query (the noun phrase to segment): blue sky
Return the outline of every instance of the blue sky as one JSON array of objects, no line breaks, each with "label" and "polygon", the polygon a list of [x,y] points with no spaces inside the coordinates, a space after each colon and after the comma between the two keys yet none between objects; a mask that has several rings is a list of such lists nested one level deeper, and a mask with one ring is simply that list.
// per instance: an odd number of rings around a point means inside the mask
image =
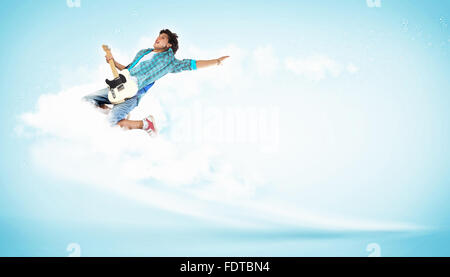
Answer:
[{"label": "blue sky", "polygon": [[[378,243],[386,256],[448,255],[448,250],[440,247],[448,240],[449,206],[447,202],[449,174],[449,85],[450,3],[446,1],[381,1],[381,6],[369,8],[365,0],[341,1],[263,1],[192,1],[181,3],[177,1],[81,1],[79,7],[70,7],[63,0],[41,3],[34,1],[8,1],[0,12],[2,17],[0,54],[3,65],[1,88],[4,96],[0,112],[5,119],[1,127],[0,256],[67,256],[67,244],[74,242],[81,246],[81,255],[193,256],[197,255],[338,256],[367,256],[366,245],[372,242]],[[161,140],[154,142],[138,131],[124,133],[101,125],[102,116],[77,102],[78,97],[100,87],[109,72],[100,45],[107,43],[120,63],[127,64],[140,49],[149,47],[163,27],[179,34],[180,48],[177,58],[209,59],[230,55],[224,66],[168,75],[159,80],[132,115],[136,119],[156,112],[163,128]],[[222,123],[234,113],[248,111],[243,121],[247,140],[239,141],[229,130],[239,125]],[[110,9],[120,9],[120,15],[111,20]],[[231,139],[225,143],[221,139],[223,130]],[[119,145],[117,152],[108,150],[114,144]],[[191,135],[194,141],[179,141]],[[200,110],[204,118],[195,119]]]}]

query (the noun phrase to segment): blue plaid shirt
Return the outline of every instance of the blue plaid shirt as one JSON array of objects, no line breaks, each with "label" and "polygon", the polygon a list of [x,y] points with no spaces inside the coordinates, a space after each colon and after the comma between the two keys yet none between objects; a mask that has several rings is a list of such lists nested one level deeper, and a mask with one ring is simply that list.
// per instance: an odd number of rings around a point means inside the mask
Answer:
[{"label": "blue plaid shirt", "polygon": [[138,81],[139,95],[143,90],[144,94],[150,86],[151,87],[155,81],[169,73],[178,73],[187,70],[197,70],[196,61],[192,59],[187,59],[179,60],[174,57],[173,50],[170,48],[164,52],[159,53],[155,53],[152,59],[144,61],[138,64],[139,60],[145,55],[151,52],[154,48],[150,48],[146,49],[143,49],[139,51],[133,60],[126,68],[129,69],[130,75],[136,77]]}]

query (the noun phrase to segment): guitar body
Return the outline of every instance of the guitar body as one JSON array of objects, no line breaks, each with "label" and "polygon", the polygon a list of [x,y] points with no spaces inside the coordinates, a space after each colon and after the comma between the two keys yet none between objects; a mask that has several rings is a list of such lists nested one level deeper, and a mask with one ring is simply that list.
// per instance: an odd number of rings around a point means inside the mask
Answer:
[{"label": "guitar body", "polygon": [[[105,81],[109,87],[108,97],[109,101],[113,104],[119,104],[132,97],[135,96],[138,91],[138,86],[135,81],[131,77],[129,72],[127,68],[118,72],[116,68],[113,60],[112,59],[108,61],[111,68],[114,78],[113,80],[106,79]],[[106,45],[102,45],[103,49],[107,54],[107,55],[111,55],[111,49]]]},{"label": "guitar body", "polygon": [[105,79],[105,81],[109,87],[108,97],[109,101],[113,104],[119,104],[132,97],[135,96],[138,90],[138,86],[133,79],[132,79],[128,70],[124,68],[124,70],[118,72],[118,77],[112,80]]}]

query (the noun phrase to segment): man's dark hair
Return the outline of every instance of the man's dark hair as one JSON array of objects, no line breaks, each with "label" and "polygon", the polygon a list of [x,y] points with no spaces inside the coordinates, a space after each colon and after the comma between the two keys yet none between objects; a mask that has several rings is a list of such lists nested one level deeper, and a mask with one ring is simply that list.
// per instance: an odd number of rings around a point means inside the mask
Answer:
[{"label": "man's dark hair", "polygon": [[177,52],[178,48],[178,35],[176,33],[172,33],[169,29],[164,29],[160,31],[160,34],[164,33],[168,35],[169,39],[168,42],[172,45],[171,47],[174,54]]}]

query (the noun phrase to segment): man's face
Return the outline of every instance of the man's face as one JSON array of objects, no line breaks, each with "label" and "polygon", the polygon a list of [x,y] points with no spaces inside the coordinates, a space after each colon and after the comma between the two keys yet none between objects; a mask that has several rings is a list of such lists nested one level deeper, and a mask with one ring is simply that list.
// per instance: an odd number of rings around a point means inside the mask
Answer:
[{"label": "man's face", "polygon": [[167,34],[163,33],[159,35],[155,41],[154,45],[152,46],[156,49],[165,49],[171,47],[171,43],[170,45],[168,41],[169,39],[169,38]]}]

